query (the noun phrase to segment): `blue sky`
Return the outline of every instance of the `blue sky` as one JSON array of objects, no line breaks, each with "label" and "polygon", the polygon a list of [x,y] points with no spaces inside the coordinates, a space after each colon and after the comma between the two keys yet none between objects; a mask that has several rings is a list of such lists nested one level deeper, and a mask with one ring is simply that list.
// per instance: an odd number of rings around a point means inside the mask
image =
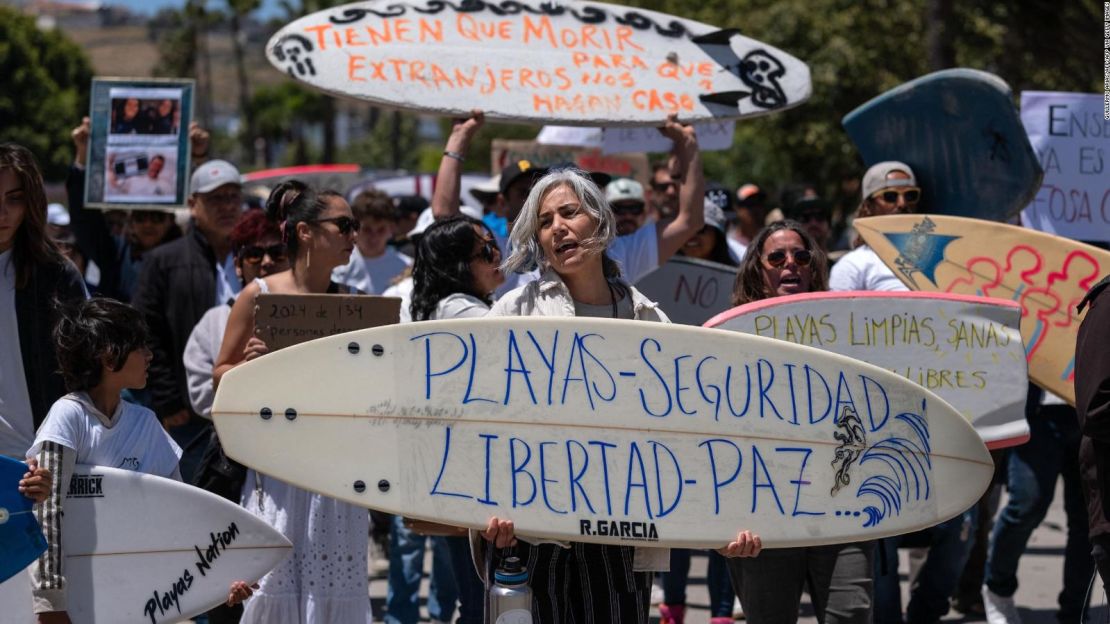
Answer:
[{"label": "blue sky", "polygon": [[[184,8],[185,0],[102,0],[105,5],[112,5],[123,6],[136,13],[152,15],[164,7]],[[258,11],[257,16],[263,19],[275,15],[281,15],[281,9],[276,0],[262,0],[262,8]],[[214,9],[221,9],[226,7],[226,3],[222,0],[207,0],[209,6]]]}]

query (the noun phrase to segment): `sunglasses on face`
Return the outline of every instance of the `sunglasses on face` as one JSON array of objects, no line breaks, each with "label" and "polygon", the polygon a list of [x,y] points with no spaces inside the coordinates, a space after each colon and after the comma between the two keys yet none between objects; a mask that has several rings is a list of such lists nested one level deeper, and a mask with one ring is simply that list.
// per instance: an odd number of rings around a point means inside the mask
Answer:
[{"label": "sunglasses on face", "polygon": [[764,258],[767,264],[773,268],[779,268],[785,265],[789,256],[793,258],[794,262],[800,267],[805,267],[810,265],[813,257],[811,251],[804,249],[796,249],[789,252],[785,250],[775,250],[768,253]]},{"label": "sunglasses on face", "polygon": [[872,197],[877,197],[888,203],[892,204],[897,203],[899,196],[904,197],[905,203],[910,204],[915,203],[920,199],[921,191],[919,187],[910,187],[899,190],[891,189],[884,190],[874,193]]},{"label": "sunglasses on face", "polygon": [[640,215],[644,212],[645,206],[643,202],[632,202],[628,203],[618,203],[611,206],[615,215],[632,215],[636,216]]},{"label": "sunglasses on face", "polygon": [[478,253],[471,257],[471,260],[480,259],[490,263],[494,263],[500,255],[500,250],[497,244],[494,240],[485,240],[482,246],[479,248]]},{"label": "sunglasses on face", "polygon": [[287,257],[287,253],[285,245],[279,243],[268,247],[254,246],[246,246],[240,252],[239,256],[242,261],[248,264],[253,265],[260,264],[265,256],[269,256],[271,260],[276,263],[284,261]]},{"label": "sunglasses on face", "polygon": [[813,211],[800,214],[797,217],[797,221],[804,224],[812,221],[821,222],[827,221],[828,219],[824,213],[820,211]]},{"label": "sunglasses on face", "polygon": [[314,222],[318,224],[323,223],[334,223],[340,234],[347,235],[353,232],[358,232],[361,226],[360,221],[351,217],[344,216],[339,217],[319,219]]},{"label": "sunglasses on face", "polygon": [[674,181],[666,182],[662,182],[652,181],[651,186],[654,191],[661,192],[665,192],[669,190],[675,189],[677,185]]}]

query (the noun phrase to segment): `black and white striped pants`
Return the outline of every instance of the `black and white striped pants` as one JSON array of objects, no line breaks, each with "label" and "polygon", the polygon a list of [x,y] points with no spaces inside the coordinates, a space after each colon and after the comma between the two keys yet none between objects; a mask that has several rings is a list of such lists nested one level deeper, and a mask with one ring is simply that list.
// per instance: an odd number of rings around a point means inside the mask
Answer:
[{"label": "black and white striped pants", "polygon": [[517,551],[526,562],[529,573],[529,585],[533,592],[533,620],[535,624],[648,624],[652,572],[633,571],[635,548],[572,542],[570,549],[553,544],[532,545],[524,543],[518,544]]}]

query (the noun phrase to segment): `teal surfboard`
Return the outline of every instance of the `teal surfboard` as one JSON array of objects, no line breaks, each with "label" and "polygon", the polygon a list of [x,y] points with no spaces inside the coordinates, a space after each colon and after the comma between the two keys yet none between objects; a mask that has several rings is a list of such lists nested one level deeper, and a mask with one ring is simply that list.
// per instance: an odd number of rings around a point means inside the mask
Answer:
[{"label": "teal surfboard", "polygon": [[23,570],[39,556],[48,547],[39,525],[31,512],[33,502],[18,491],[18,483],[28,469],[26,463],[0,456],[0,554],[0,583]]},{"label": "teal surfboard", "polygon": [[901,85],[861,105],[843,118],[842,123],[867,166],[886,160],[897,160],[910,164],[924,193],[918,212],[1004,221],[1019,213],[1031,200],[1041,184],[1043,173],[1023,126],[1009,86],[997,76],[983,71],[959,68],[931,73]]}]

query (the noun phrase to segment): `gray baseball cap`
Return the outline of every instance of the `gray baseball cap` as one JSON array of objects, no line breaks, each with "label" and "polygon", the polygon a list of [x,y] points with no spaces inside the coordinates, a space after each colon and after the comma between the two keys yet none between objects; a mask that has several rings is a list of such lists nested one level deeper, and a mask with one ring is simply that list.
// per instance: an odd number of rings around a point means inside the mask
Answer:
[{"label": "gray baseball cap", "polygon": [[[909,187],[918,186],[914,172],[907,164],[897,161],[884,161],[871,166],[864,175],[861,189],[863,199],[867,199],[877,192],[886,188]],[[908,175],[909,179],[886,179],[893,172],[902,172]]]},{"label": "gray baseball cap", "polygon": [[208,193],[226,184],[241,185],[241,177],[237,168],[229,162],[222,160],[212,160],[204,163],[197,167],[191,178],[191,193]]}]

